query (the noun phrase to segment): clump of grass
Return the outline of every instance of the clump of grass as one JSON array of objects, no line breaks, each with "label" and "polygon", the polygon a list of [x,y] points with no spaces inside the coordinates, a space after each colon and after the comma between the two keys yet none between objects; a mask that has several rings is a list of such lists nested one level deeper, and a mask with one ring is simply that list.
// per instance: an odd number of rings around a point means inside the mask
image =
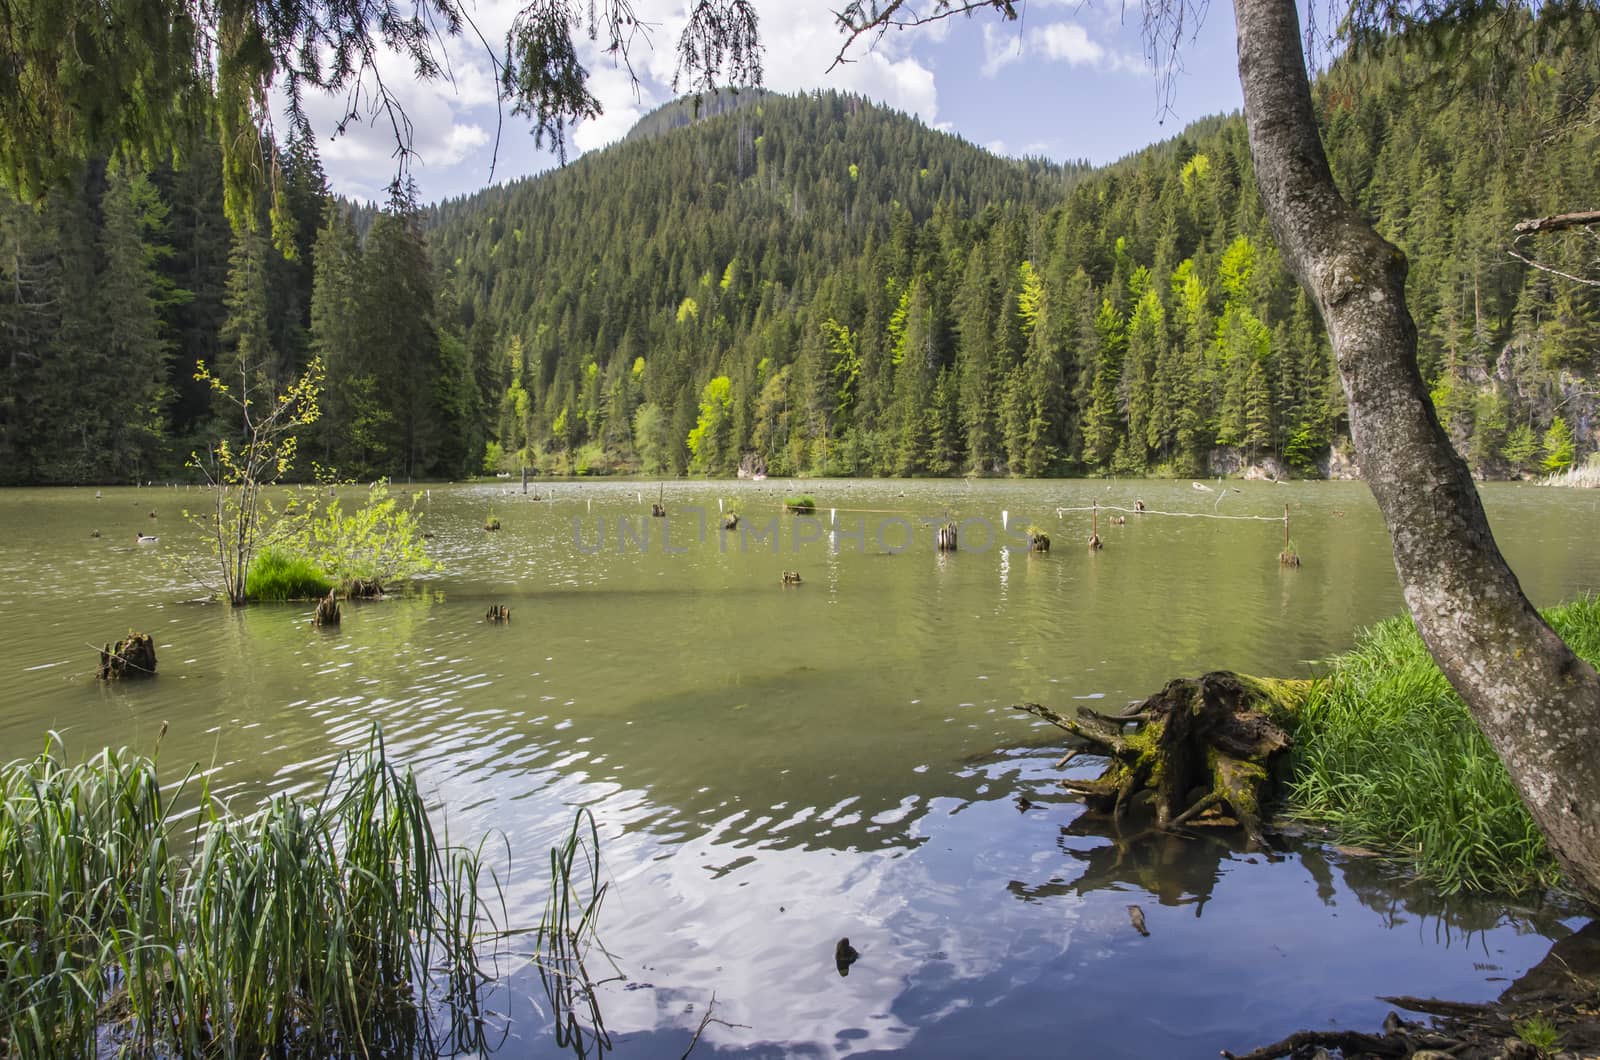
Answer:
[{"label": "clump of grass", "polygon": [[[1316,682],[1298,716],[1288,803],[1291,816],[1327,824],[1342,842],[1364,846],[1406,862],[1417,875],[1450,894],[1464,889],[1516,893],[1547,888],[1558,881],[1558,868],[1501,763],[1466,708],[1432,660],[1409,618],[1396,618],[1361,633],[1354,650],[1334,660],[1328,678]],[[1585,599],[1545,611],[1545,617],[1574,650],[1591,662],[1600,657],[1600,600]]]},{"label": "clump of grass", "polygon": [[1562,1046],[1562,1036],[1554,1022],[1541,1014],[1536,1014],[1513,1026],[1519,1038],[1534,1049],[1540,1057],[1548,1057],[1559,1051]]},{"label": "clump of grass", "polygon": [[783,503],[786,512],[797,514],[812,514],[816,508],[816,502],[814,497],[810,495],[787,496]]},{"label": "clump of grass", "polygon": [[[478,963],[477,942],[492,921],[480,899],[480,853],[439,844],[413,777],[389,763],[376,733],[364,755],[346,755],[318,799],[278,796],[265,809],[241,819],[201,792],[199,811],[181,816],[162,793],[153,759],[105,750],[84,764],[69,767],[54,736],[41,756],[5,766],[0,775],[0,1039],[15,1057],[97,1055],[97,1039],[135,1056],[406,1055],[442,1047],[481,1048],[481,1022],[469,1017],[489,979]],[[452,1017],[441,1035],[432,1022],[441,1005]]]},{"label": "clump of grass", "polygon": [[332,580],[308,557],[281,548],[267,548],[256,554],[250,565],[246,581],[246,593],[249,598],[261,601],[309,600],[325,596],[332,587]]}]

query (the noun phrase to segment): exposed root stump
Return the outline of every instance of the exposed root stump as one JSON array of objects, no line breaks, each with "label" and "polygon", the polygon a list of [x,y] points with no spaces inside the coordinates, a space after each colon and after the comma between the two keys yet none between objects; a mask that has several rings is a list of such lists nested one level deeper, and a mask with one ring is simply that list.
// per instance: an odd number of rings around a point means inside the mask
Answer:
[{"label": "exposed root stump", "polygon": [[314,613],[313,620],[314,626],[318,627],[339,625],[341,617],[340,608],[335,592],[331,589],[327,596],[319,601]]},{"label": "exposed root stump", "polygon": [[102,681],[155,676],[157,664],[153,640],[149,634],[130,632],[127,637],[113,645],[107,645],[101,650],[97,675]]},{"label": "exposed root stump", "polygon": [[1065,779],[1062,786],[1083,797],[1090,811],[1122,817],[1133,799],[1148,791],[1153,798],[1157,824],[1161,829],[1181,827],[1206,812],[1223,812],[1237,820],[1254,842],[1262,843],[1261,809],[1275,758],[1293,743],[1285,724],[1301,702],[1311,682],[1259,678],[1218,670],[1197,678],[1172,680],[1163,690],[1115,716],[1080,708],[1076,717],[1066,717],[1036,703],[1016,706],[1061,727],[1081,741],[1059,764],[1085,753],[1106,757],[1107,763],[1098,779]]}]

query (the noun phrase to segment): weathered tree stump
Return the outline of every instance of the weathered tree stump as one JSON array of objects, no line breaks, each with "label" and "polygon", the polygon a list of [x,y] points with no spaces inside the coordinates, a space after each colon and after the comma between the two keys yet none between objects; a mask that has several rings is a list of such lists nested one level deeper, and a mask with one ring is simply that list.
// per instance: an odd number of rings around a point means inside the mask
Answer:
[{"label": "weathered tree stump", "polygon": [[936,532],[936,550],[940,552],[952,552],[958,550],[958,535],[956,523],[946,523],[938,528]]},{"label": "weathered tree stump", "polygon": [[1050,540],[1049,536],[1042,532],[1030,532],[1027,536],[1029,547],[1032,552],[1045,553],[1049,552],[1050,548]]},{"label": "weathered tree stump", "polygon": [[1115,716],[1080,708],[1076,717],[1065,717],[1035,703],[1014,707],[1052,722],[1082,741],[1061,760],[1062,765],[1081,753],[1102,756],[1108,760],[1100,777],[1092,780],[1064,779],[1062,785],[1083,798],[1090,811],[1121,818],[1134,798],[1144,792],[1152,794],[1158,828],[1175,829],[1209,812],[1230,813],[1255,843],[1262,843],[1260,806],[1268,794],[1274,760],[1293,743],[1286,725],[1310,687],[1310,681],[1265,679],[1218,670],[1196,678],[1171,680],[1163,690]]},{"label": "weathered tree stump", "polygon": [[113,645],[107,645],[101,650],[97,675],[100,680],[119,680],[125,678],[153,677],[156,673],[157,663],[153,640],[149,634],[130,632],[127,637]]},{"label": "weathered tree stump", "polygon": [[499,531],[501,528],[501,521],[496,517],[490,517],[484,522],[484,531]]},{"label": "weathered tree stump", "polygon": [[722,527],[726,530],[734,530],[738,528],[740,518],[738,514],[729,512],[723,518]]},{"label": "weathered tree stump", "polygon": [[652,517],[664,518],[667,514],[664,504],[660,503],[652,503]]},{"label": "weathered tree stump", "polygon": [[486,615],[486,621],[493,623],[500,623],[509,622],[510,614],[510,609],[508,605],[491,605],[488,609]]},{"label": "weathered tree stump", "polygon": [[1087,542],[1087,547],[1092,551],[1096,551],[1103,548],[1103,542],[1097,533],[1092,533]]},{"label": "weathered tree stump", "polygon": [[799,571],[784,571],[782,575],[782,584],[785,586],[792,586],[799,585],[803,582]]},{"label": "weathered tree stump", "polygon": [[341,617],[340,608],[335,591],[331,589],[326,597],[319,601],[313,616],[313,624],[317,627],[339,625]]},{"label": "weathered tree stump", "polygon": [[384,588],[377,580],[354,579],[345,586],[345,594],[347,599],[375,599],[384,595]]}]

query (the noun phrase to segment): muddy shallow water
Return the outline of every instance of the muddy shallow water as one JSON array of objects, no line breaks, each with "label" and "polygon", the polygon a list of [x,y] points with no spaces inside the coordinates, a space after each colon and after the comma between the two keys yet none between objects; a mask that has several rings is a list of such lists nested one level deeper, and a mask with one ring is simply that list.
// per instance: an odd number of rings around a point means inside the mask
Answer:
[{"label": "muddy shallow water", "polygon": [[[505,836],[510,919],[534,922],[545,897],[545,853],[582,805],[595,812],[611,881],[600,932],[622,978],[601,990],[606,1022],[622,1056],[681,1056],[714,993],[717,1003],[697,1052],[782,1056],[904,1051],[920,1056],[1200,1057],[1261,1044],[1303,1026],[1376,1024],[1387,993],[1489,999],[1571,928],[1556,911],[1443,901],[1389,881],[1380,865],[1301,845],[1273,863],[1216,837],[1125,843],[1085,826],[1079,806],[1054,792],[1055,731],[1008,708],[1014,702],[1119,704],[1206,668],[1299,676],[1401,605],[1382,527],[1362,485],[1242,483],[1223,494],[1180,483],[806,482],[819,510],[809,521],[778,512],[786,484],[668,484],[668,520],[649,519],[656,483],[534,483],[526,496],[513,485],[431,486],[419,499],[441,568],[404,598],[348,606],[338,631],[313,630],[308,607],[202,605],[185,569],[199,549],[180,512],[202,499],[179,489],[0,492],[0,755],[32,754],[54,728],[74,751],[111,743],[149,747],[165,720],[164,766],[200,765],[244,809],[270,791],[316,787],[339,751],[362,745],[374,721],[439,801],[452,837]],[[1544,605],[1600,585],[1593,494],[1505,485],[1484,490],[1494,528],[1531,596]],[[537,978],[522,968],[495,997],[512,1019],[500,1056],[557,1056]],[[105,689],[92,680],[92,648],[134,627],[156,635],[162,672],[155,683]],[[1106,549],[1088,553],[1088,505],[1131,506],[1139,498],[1154,513],[1099,527]],[[1004,551],[1030,523],[1052,534],[1048,556]],[[959,521],[963,551],[935,554],[931,526]],[[1302,569],[1279,568],[1285,504]],[[862,954],[843,978],[832,960],[841,935]],[[719,533],[719,505],[745,517],[741,532]],[[490,602],[513,608],[507,626],[482,621]],[[1142,907],[1151,936],[1132,929],[1127,906]],[[137,547],[130,532],[160,532],[159,545]]]}]

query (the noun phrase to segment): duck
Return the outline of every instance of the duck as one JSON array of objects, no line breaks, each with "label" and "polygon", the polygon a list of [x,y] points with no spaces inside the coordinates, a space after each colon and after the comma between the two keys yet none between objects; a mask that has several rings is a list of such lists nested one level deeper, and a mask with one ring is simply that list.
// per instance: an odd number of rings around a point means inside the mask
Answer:
[{"label": "duck", "polygon": [[137,543],[142,545],[158,543],[159,539],[158,535],[149,535],[137,532],[136,531]]}]

